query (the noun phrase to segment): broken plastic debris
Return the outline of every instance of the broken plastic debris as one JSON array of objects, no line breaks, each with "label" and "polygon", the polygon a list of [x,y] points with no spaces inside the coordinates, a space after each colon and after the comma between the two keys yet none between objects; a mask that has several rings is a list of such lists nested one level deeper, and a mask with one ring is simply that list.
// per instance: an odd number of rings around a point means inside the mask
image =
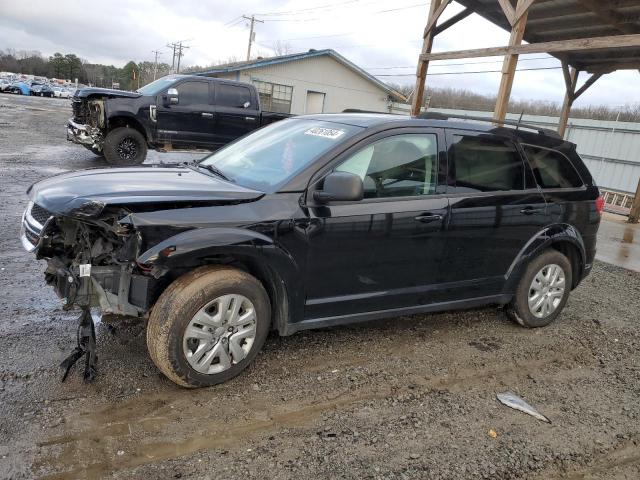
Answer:
[{"label": "broken plastic debris", "polygon": [[492,438],[497,438],[498,434],[497,433],[494,429],[490,429],[488,432],[488,435]]},{"label": "broken plastic debris", "polygon": [[520,397],[511,392],[506,392],[502,393],[498,393],[497,398],[501,403],[511,408],[521,411],[530,415],[544,422],[551,423],[549,419],[543,415],[538,412],[535,408],[530,405]]}]

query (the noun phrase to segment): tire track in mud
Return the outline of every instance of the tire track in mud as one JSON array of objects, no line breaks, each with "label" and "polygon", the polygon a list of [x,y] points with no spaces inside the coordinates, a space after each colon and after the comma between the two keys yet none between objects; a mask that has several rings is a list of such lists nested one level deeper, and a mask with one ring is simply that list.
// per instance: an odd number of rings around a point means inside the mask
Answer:
[{"label": "tire track in mud", "polygon": [[[39,443],[40,448],[50,447],[55,450],[39,458],[33,465],[34,475],[43,467],[58,472],[40,477],[46,479],[59,479],[71,477],[90,478],[189,455],[200,451],[221,448],[241,448],[245,442],[285,428],[309,427],[324,413],[335,410],[346,411],[363,403],[383,400],[410,392],[428,395],[431,391],[469,391],[479,387],[485,389],[492,379],[500,378],[500,382],[525,377],[534,372],[551,371],[554,366],[560,370],[553,373],[554,380],[560,380],[567,372],[572,376],[588,376],[590,370],[561,354],[539,360],[533,360],[483,369],[461,369],[454,374],[427,378],[421,374],[414,373],[400,377],[404,387],[389,385],[368,385],[354,390],[346,389],[337,394],[315,402],[302,403],[293,408],[291,403],[265,408],[270,398],[254,398],[250,401],[242,401],[242,409],[236,405],[226,413],[224,408],[217,410],[215,415],[206,420],[199,416],[198,421],[188,422],[181,418],[182,404],[193,403],[188,390],[175,402],[162,395],[146,399],[139,398],[120,406],[109,407],[98,412],[86,412],[67,422],[80,430],[49,438]],[[220,422],[220,418],[231,418],[238,415],[238,410],[249,412],[243,421]],[[169,426],[173,436],[184,436],[170,441],[164,440]],[[82,459],[100,458],[100,461],[85,463]],[[181,431],[176,435],[175,428],[178,423]],[[141,443],[139,436],[151,441]],[[118,449],[126,453],[117,456]]]}]

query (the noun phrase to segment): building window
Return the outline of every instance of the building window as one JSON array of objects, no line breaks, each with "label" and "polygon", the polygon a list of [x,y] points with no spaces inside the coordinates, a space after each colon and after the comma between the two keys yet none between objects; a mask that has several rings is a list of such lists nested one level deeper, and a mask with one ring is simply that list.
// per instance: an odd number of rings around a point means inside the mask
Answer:
[{"label": "building window", "polygon": [[291,107],[293,87],[290,86],[254,80],[253,83],[256,87],[258,91],[261,104],[263,110],[268,111],[282,113],[291,113]]}]

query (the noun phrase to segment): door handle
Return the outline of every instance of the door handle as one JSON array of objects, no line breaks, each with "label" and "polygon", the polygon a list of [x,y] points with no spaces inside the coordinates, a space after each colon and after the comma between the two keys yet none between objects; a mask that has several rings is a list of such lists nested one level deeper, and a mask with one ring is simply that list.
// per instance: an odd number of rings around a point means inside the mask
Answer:
[{"label": "door handle", "polygon": [[520,210],[520,213],[527,215],[539,214],[544,213],[545,208],[536,208],[529,206],[526,207]]},{"label": "door handle", "polygon": [[204,112],[200,114],[202,115],[200,116],[207,118],[213,118],[213,114],[211,113]]},{"label": "door handle", "polygon": [[424,214],[426,215],[422,215],[414,217],[414,220],[423,223],[430,223],[435,221],[439,221],[443,219],[443,216],[438,214]]},{"label": "door handle", "polygon": [[255,122],[257,118],[253,117],[246,116],[245,118],[244,116],[244,120],[248,122]]}]

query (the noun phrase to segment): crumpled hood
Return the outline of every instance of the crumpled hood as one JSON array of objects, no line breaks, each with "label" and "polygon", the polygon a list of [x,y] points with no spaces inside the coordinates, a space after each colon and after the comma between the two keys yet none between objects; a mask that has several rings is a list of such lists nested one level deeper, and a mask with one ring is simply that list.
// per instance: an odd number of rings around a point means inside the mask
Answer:
[{"label": "crumpled hood", "polygon": [[32,185],[27,191],[31,200],[54,214],[68,214],[73,210],[92,202],[98,202],[105,205],[113,205],[158,204],[158,210],[162,209],[162,202],[192,202],[218,204],[257,200],[264,194],[182,166],[159,167],[148,166],[143,167],[100,169],[90,169],[67,173],[51,177]]},{"label": "crumpled hood", "polygon": [[74,93],[74,98],[86,98],[90,96],[105,96],[113,98],[137,98],[142,96],[142,94],[137,92],[124,91],[120,90],[103,88],[93,87],[84,87],[86,88],[79,89]]}]

